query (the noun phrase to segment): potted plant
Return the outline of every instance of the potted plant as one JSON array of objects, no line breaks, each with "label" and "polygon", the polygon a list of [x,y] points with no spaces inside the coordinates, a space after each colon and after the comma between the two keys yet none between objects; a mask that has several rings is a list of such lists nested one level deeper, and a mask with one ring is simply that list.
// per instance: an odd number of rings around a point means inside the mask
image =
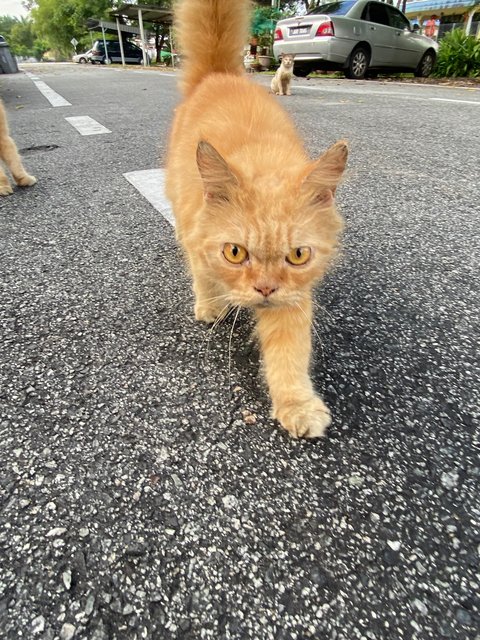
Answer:
[{"label": "potted plant", "polygon": [[268,70],[273,63],[272,51],[273,39],[273,32],[276,21],[280,18],[281,14],[277,9],[264,7],[258,7],[254,10],[252,25],[252,33],[257,42],[257,58],[259,66],[263,70]]},{"label": "potted plant", "polygon": [[259,39],[260,44],[259,51],[257,58],[260,66],[262,70],[267,70],[271,67],[273,63],[272,48],[272,38],[271,33],[265,33],[260,36]]}]

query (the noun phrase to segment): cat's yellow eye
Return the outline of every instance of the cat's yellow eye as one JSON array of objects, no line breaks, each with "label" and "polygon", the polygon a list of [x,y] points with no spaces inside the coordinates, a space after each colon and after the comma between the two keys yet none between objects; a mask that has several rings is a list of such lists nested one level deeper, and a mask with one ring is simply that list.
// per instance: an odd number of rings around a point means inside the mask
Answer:
[{"label": "cat's yellow eye", "polygon": [[248,259],[248,253],[246,249],[240,245],[238,245],[231,243],[226,243],[223,248],[223,254],[227,261],[231,263],[236,265],[241,264]]},{"label": "cat's yellow eye", "polygon": [[293,249],[292,249],[286,257],[287,262],[295,266],[299,266],[304,265],[310,260],[311,254],[311,249],[308,247],[298,247]]}]

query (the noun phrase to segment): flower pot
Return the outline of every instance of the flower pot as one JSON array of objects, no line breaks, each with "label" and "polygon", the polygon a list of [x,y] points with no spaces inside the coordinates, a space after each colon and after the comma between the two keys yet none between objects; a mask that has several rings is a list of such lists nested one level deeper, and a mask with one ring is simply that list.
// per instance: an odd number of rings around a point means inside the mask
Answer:
[{"label": "flower pot", "polygon": [[262,71],[264,71],[268,70],[271,66],[273,62],[273,58],[271,56],[267,55],[258,55],[257,58],[259,64]]}]

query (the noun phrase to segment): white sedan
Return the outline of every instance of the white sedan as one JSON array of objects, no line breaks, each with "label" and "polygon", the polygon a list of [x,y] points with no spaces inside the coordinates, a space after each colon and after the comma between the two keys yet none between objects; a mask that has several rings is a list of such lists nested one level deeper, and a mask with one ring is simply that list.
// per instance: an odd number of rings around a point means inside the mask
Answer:
[{"label": "white sedan", "polygon": [[91,49],[83,53],[77,54],[72,57],[72,61],[77,63],[84,64],[88,63],[90,60],[90,58],[92,51]]}]

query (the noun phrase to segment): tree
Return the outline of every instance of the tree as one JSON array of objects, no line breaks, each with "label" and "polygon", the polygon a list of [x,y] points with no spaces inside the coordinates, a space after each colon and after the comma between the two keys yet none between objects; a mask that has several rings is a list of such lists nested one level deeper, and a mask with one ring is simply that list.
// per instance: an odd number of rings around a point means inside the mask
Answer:
[{"label": "tree", "polygon": [[256,0],[256,4],[263,7],[271,7],[273,8],[289,14],[307,11],[313,8],[318,2],[318,0]]},{"label": "tree", "polygon": [[15,17],[5,16],[0,16],[0,33],[5,36],[13,54],[22,57],[33,57],[40,59],[43,53],[48,47],[45,42],[41,41],[37,36],[34,30],[33,20],[23,17],[19,19]]},{"label": "tree", "polygon": [[12,27],[18,22],[17,18],[9,16],[0,16],[0,32],[4,37],[8,38],[11,32]]},{"label": "tree", "polygon": [[109,12],[112,8],[112,0],[37,0],[31,11],[35,32],[46,40],[50,47],[58,51],[63,55],[69,56],[72,50],[71,39],[75,38],[80,42],[88,42],[88,31],[86,27],[87,18],[98,18],[107,17]]},{"label": "tree", "polygon": [[27,57],[33,55],[34,49],[34,45],[36,37],[33,30],[33,22],[26,18],[21,18],[12,27],[10,34],[10,47],[15,55]]}]

